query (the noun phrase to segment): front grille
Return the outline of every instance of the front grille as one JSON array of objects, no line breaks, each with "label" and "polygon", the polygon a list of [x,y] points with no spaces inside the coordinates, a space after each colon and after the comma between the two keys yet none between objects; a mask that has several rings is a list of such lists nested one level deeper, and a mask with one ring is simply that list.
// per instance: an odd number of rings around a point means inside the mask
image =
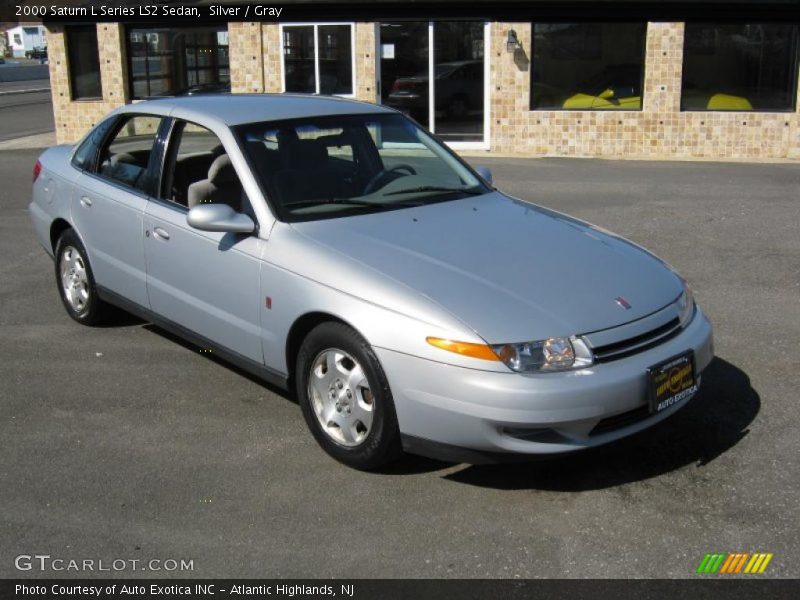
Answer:
[{"label": "front grille", "polygon": [[604,433],[627,427],[645,419],[650,416],[649,405],[644,405],[635,409],[622,413],[608,417],[598,422],[596,426],[590,431],[590,436]]},{"label": "front grille", "polygon": [[665,342],[678,334],[681,330],[679,319],[676,317],[666,323],[642,334],[620,341],[593,348],[595,362],[600,363],[616,360],[644,351]]}]

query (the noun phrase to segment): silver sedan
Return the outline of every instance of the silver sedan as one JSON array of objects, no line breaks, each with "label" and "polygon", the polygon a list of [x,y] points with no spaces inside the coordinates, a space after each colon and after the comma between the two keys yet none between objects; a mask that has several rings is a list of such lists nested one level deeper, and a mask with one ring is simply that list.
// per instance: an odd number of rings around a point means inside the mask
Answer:
[{"label": "silver sedan", "polygon": [[311,433],[330,456],[359,469],[375,469],[405,452],[477,464],[518,455],[553,455],[593,447],[638,432],[675,413],[695,395],[713,354],[712,330],[685,281],[660,259],[618,236],[565,215],[505,195],[493,188],[489,170],[472,168],[413,121],[392,109],[341,99],[284,95],[215,95],[153,100],[118,109],[100,122],[77,145],[48,148],[35,163],[31,217],[41,244],[54,257],[56,283],[68,316],[89,326],[113,318],[112,304],[156,323],[275,385],[295,391]]}]

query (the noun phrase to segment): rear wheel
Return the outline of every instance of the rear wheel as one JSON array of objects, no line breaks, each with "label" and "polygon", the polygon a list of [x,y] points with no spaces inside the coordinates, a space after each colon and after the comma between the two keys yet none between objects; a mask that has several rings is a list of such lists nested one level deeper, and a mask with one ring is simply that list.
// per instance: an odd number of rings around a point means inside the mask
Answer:
[{"label": "rear wheel", "polygon": [[87,325],[96,325],[103,321],[108,313],[110,307],[98,297],[94,279],[85,248],[78,237],[72,229],[67,229],[60,237],[56,245],[55,256],[55,275],[60,297],[69,316],[79,323]]},{"label": "rear wheel", "polygon": [[308,334],[300,349],[297,361],[297,394],[306,421],[318,443],[334,458],[352,467],[364,470],[375,469],[399,457],[401,453],[400,438],[392,396],[388,383],[378,360],[369,344],[354,330],[342,323],[328,322],[318,326]]}]

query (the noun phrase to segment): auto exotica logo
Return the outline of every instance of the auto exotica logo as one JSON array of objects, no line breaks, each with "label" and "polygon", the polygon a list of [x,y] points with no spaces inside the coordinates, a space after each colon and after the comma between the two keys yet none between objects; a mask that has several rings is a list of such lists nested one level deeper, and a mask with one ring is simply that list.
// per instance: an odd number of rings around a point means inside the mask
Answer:
[{"label": "auto exotica logo", "polygon": [[773,556],[773,553],[749,553],[745,552],[733,553],[723,553],[707,553],[697,568],[696,572],[700,574],[760,574],[764,573]]}]

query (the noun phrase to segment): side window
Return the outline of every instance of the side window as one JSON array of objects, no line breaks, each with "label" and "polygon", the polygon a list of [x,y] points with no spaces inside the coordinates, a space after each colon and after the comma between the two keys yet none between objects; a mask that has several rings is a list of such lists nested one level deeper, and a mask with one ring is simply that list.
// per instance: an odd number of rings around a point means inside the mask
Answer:
[{"label": "side window", "polygon": [[142,191],[148,191],[147,168],[154,145],[161,118],[147,115],[136,115],[125,119],[115,133],[101,151],[98,172],[102,177]]},{"label": "side window", "polygon": [[162,198],[188,208],[205,203],[218,203],[227,204],[238,212],[251,212],[240,181],[231,161],[218,137],[207,128],[188,122],[178,122],[174,128],[170,145],[170,156],[165,173]]},{"label": "side window", "polygon": [[98,124],[84,140],[75,153],[72,160],[72,164],[78,168],[84,170],[94,170],[98,151],[107,133],[116,121],[113,117]]}]

